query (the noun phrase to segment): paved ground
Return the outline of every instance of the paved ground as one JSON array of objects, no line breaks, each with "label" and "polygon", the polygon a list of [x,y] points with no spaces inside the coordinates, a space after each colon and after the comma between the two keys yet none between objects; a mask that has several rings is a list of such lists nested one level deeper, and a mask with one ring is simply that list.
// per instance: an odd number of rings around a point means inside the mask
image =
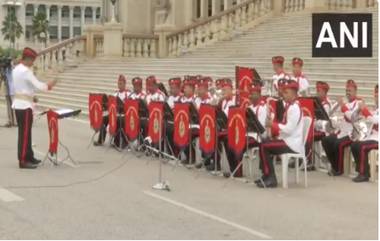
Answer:
[{"label": "paved ground", "polygon": [[[124,156],[112,149],[92,147],[86,150],[92,132],[86,123],[70,120],[62,120],[60,127],[61,140],[71,148],[73,158],[81,162],[80,168],[73,168],[66,165],[55,167],[48,164],[36,170],[21,170],[17,168],[16,153],[16,129],[0,129],[0,239],[264,239],[268,238],[283,239],[378,239],[378,189],[375,183],[354,184],[347,178],[331,178],[322,173],[315,172],[310,174],[309,181],[310,186],[306,189],[291,183],[288,190],[281,189],[263,190],[258,189],[253,185],[234,180],[226,185],[223,177],[214,177],[202,171],[189,170],[181,167],[174,170],[169,164],[164,166],[164,177],[171,182],[172,192],[154,191],[150,187],[157,181],[158,161],[144,158],[138,158],[129,153]],[[48,137],[45,117],[36,121],[33,130],[35,149],[40,158],[47,149],[47,141]],[[0,106],[0,123],[4,123],[5,109]]]}]

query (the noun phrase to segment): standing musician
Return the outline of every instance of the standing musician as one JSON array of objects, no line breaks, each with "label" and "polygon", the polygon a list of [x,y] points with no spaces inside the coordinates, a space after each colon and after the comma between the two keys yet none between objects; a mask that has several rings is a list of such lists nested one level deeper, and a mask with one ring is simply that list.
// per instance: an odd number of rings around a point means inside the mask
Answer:
[{"label": "standing musician", "polygon": [[35,158],[32,148],[32,133],[34,98],[35,90],[47,91],[52,89],[56,85],[56,81],[50,81],[46,84],[39,81],[35,76],[31,68],[33,67],[34,62],[38,55],[32,48],[24,48],[22,55],[22,61],[12,70],[12,77],[14,85],[14,91],[15,95],[12,107],[15,110],[18,127],[18,152],[19,168],[26,169],[35,169],[41,161]]},{"label": "standing musician", "polygon": [[186,80],[185,80],[183,84],[183,92],[184,90],[183,96],[178,100],[182,103],[194,103],[196,97],[195,94],[195,81],[190,79]]},{"label": "standing musician", "polygon": [[182,96],[181,89],[181,82],[182,82],[180,77],[175,78],[169,79],[169,92],[170,90],[169,96],[167,100],[167,102],[171,109],[174,109],[174,104],[179,101]]},{"label": "standing musician", "polygon": [[143,90],[142,85],[143,80],[139,77],[134,77],[132,80],[133,90],[131,94],[130,94],[128,98],[131,99],[135,100],[142,99],[140,100],[145,100],[146,96],[146,94]]},{"label": "standing musician", "polygon": [[[119,75],[118,82],[117,80],[118,89],[114,94],[114,96],[119,98],[122,102],[130,95],[130,91],[126,89],[126,79],[124,75]],[[100,146],[104,144],[106,138],[107,132],[107,128],[109,121],[109,116],[107,115],[106,114],[103,118],[103,123],[101,128],[99,134],[98,140],[94,142],[94,146]],[[119,126],[119,116],[118,119],[117,124],[118,122],[118,128],[122,128],[120,127]],[[118,139],[120,138],[115,138],[115,140]]]},{"label": "standing musician", "polygon": [[160,90],[158,86],[158,82],[155,76],[148,76],[146,80],[146,88],[147,92],[146,101],[148,105],[152,101],[159,101],[164,102],[166,99],[166,97],[164,93]]},{"label": "standing musician", "polygon": [[292,59],[293,73],[292,79],[294,79],[299,85],[299,96],[308,96],[309,94],[309,83],[308,79],[304,74],[302,70],[304,62],[303,61],[301,58],[296,57]]},{"label": "standing musician", "polygon": [[202,77],[197,85],[198,87],[197,96],[195,99],[195,106],[196,106],[198,110],[202,104],[211,104],[211,103],[213,100],[212,96],[209,91],[209,83],[212,82],[211,78],[207,77],[203,77],[203,79]]},{"label": "standing musician", "polygon": [[354,80],[348,80],[346,83],[346,97],[349,102],[345,103],[342,97],[338,101],[342,112],[344,116],[344,120],[339,124],[339,131],[322,139],[322,145],[324,149],[328,159],[331,164],[332,168],[328,174],[332,176],[337,176],[343,174],[343,168],[344,148],[348,147],[352,142],[350,136],[353,131],[353,127],[351,119],[353,114],[358,110],[359,106],[359,100],[357,97],[357,86]]},{"label": "standing musician", "polygon": [[270,95],[274,95],[274,92],[278,92],[280,89],[278,85],[278,81],[281,79],[285,79],[289,80],[290,78],[290,77],[284,70],[284,62],[285,60],[283,56],[274,56],[273,58],[272,56],[272,61],[273,69],[275,73],[272,78],[272,82],[271,91]]},{"label": "standing musician", "polygon": [[287,80],[282,87],[283,97],[286,103],[284,117],[282,122],[272,121],[269,117],[267,120],[266,127],[271,129],[271,136],[277,139],[267,140],[261,143],[259,150],[260,157],[263,174],[262,178],[255,181],[256,185],[261,188],[266,187],[277,187],[277,180],[276,178],[273,160],[273,155],[278,155],[286,153],[304,153],[303,134],[303,117],[301,108],[299,103],[297,100],[298,96],[297,94],[299,86],[297,82],[293,80]]},{"label": "standing musician", "polygon": [[378,117],[379,119],[378,110],[378,85],[376,85],[374,91],[374,99],[376,106],[376,110],[371,113],[362,101],[359,105],[360,114],[364,116],[369,123],[370,121],[371,127],[368,134],[363,140],[354,142],[351,145],[351,151],[355,160],[356,165],[356,169],[358,173],[357,177],[353,178],[353,182],[364,182],[368,181],[370,176],[369,172],[369,168],[368,155],[371,150],[378,149]]}]

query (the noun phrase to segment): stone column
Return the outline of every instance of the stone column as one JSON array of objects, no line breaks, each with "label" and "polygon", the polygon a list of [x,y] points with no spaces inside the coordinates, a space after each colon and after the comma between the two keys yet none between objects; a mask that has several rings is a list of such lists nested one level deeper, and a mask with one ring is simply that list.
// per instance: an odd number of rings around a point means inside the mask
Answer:
[{"label": "stone column", "polygon": [[81,30],[82,36],[84,32],[85,20],[85,9],[86,7],[84,6],[79,7],[81,8]]},{"label": "stone column", "polygon": [[229,10],[227,9],[231,8],[232,4],[232,1],[230,0],[224,0],[224,11]]},{"label": "stone column", "polygon": [[221,6],[221,0],[212,0],[212,16],[213,16],[220,12]]},{"label": "stone column", "polygon": [[202,18],[207,18],[208,16],[208,0],[201,0],[200,3],[201,4],[200,9],[201,12],[200,17],[200,18],[204,19]]},{"label": "stone column", "polygon": [[114,56],[121,57],[123,53],[123,29],[122,24],[118,23],[111,22],[109,23],[104,24],[104,41],[103,45],[104,51],[104,56]]},{"label": "stone column", "polygon": [[74,15],[73,17],[74,11],[74,6],[69,6],[69,38],[73,38],[74,36]]},{"label": "stone column", "polygon": [[325,1],[317,0],[305,0],[305,10],[307,10],[311,12],[318,12],[322,11],[327,10],[327,6]]},{"label": "stone column", "polygon": [[62,41],[62,6],[58,5],[57,8],[58,12],[57,10],[58,14],[58,27],[57,32],[58,38],[58,42]]},{"label": "stone column", "polygon": [[[33,4],[33,11],[35,17],[38,12],[39,4],[35,4],[34,6]],[[38,42],[38,36],[34,36],[33,39],[35,44],[39,43]],[[32,20],[33,22],[33,18],[32,16]]]},{"label": "stone column", "polygon": [[96,24],[96,13],[97,7],[92,7],[92,16],[93,24]]},{"label": "stone column", "polygon": [[[49,5],[45,5],[46,11],[46,17],[47,21],[51,22],[50,21],[50,8],[51,6]],[[50,32],[48,28],[46,39],[47,37],[47,44],[49,44],[50,40]]]}]

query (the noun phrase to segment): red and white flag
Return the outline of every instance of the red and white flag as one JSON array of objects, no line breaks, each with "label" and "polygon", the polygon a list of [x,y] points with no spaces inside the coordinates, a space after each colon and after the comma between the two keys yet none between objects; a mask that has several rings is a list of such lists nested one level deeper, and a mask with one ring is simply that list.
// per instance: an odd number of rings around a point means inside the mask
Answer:
[{"label": "red and white flag", "polygon": [[124,104],[125,114],[125,132],[129,140],[133,141],[138,138],[138,137],[140,130],[139,106],[139,101],[137,100],[127,99]]},{"label": "red and white flag", "polygon": [[199,134],[199,141],[200,147],[203,153],[207,154],[211,154],[215,152],[216,148],[216,112],[215,107],[207,104],[204,104],[200,106],[199,113],[200,127]]},{"label": "red and white flag", "polygon": [[158,144],[160,140],[160,136],[161,134],[161,139],[164,134],[166,133],[163,133],[163,103],[161,102],[157,102],[151,101],[153,102],[150,102],[148,107],[149,113],[148,134],[148,135],[151,139],[153,144]]},{"label": "red and white flag", "polygon": [[103,122],[103,112],[102,107],[103,95],[99,94],[90,94],[89,97],[89,114],[90,124],[91,128],[95,130],[95,131],[99,131],[102,126]]}]

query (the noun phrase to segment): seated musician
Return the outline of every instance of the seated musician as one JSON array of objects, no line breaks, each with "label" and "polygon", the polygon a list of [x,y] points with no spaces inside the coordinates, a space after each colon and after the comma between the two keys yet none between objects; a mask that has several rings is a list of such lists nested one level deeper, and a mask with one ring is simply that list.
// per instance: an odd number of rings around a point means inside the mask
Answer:
[{"label": "seated musician", "polygon": [[152,101],[159,101],[164,102],[166,99],[166,97],[164,93],[160,90],[158,86],[158,82],[155,76],[148,76],[146,80],[146,88],[147,92],[146,101],[148,105]]},{"label": "seated musician", "polygon": [[195,81],[190,79],[186,80],[185,80],[183,84],[183,92],[184,92],[179,101],[182,103],[194,103],[196,97],[195,96]]},{"label": "seated musician", "polygon": [[297,101],[298,83],[293,80],[287,80],[284,84],[281,88],[282,88],[283,97],[286,103],[285,113],[282,122],[273,121],[269,118],[266,122],[266,127],[270,129],[271,136],[278,138],[276,139],[266,140],[261,143],[259,148],[259,152],[263,174],[262,178],[255,181],[256,185],[261,188],[266,187],[277,187],[277,182],[274,165],[273,156],[288,153],[304,153],[303,136],[303,117],[301,108],[299,102]]},{"label": "seated musician", "polygon": [[133,90],[131,94],[130,94],[128,98],[131,99],[136,100],[138,99],[145,100],[146,96],[146,94],[143,90],[142,86],[143,80],[139,77],[134,77],[132,80]]},{"label": "seated musician", "polygon": [[222,96],[220,104],[220,107],[227,117],[228,116],[229,108],[236,105],[236,97],[233,92],[233,90],[232,81],[229,79],[225,79],[225,82],[223,83],[222,92]]},{"label": "seated musician", "polygon": [[[253,84],[250,89],[250,100],[251,104],[252,105],[248,106],[257,117],[260,123],[264,128],[265,126],[268,113],[267,106],[267,105],[264,97],[262,97],[261,92],[262,87],[258,84]],[[257,134],[258,133],[248,133],[249,139],[249,148],[255,147],[259,145],[260,139]]]},{"label": "seated musician", "polygon": [[353,182],[364,182],[368,181],[370,176],[369,169],[369,165],[368,156],[369,152],[373,150],[378,149],[378,117],[379,119],[378,110],[378,85],[376,85],[374,92],[374,99],[376,107],[376,111],[370,112],[363,102],[359,103],[360,114],[363,115],[370,124],[372,128],[364,139],[360,141],[356,141],[351,144],[351,151],[356,163],[356,169],[358,173],[357,177],[353,178]]},{"label": "seated musician", "polygon": [[[125,98],[130,95],[130,93],[126,87],[126,79],[124,75],[119,75],[118,81],[117,84],[118,85],[118,89],[114,94],[114,96],[118,97],[121,101],[124,101]],[[105,141],[107,132],[107,128],[109,121],[109,116],[107,115],[103,117],[103,124],[100,130],[98,140],[94,142],[94,145],[97,146],[103,145]]]},{"label": "seated musician", "polygon": [[202,104],[211,104],[211,103],[213,99],[209,91],[209,84],[211,80],[212,82],[211,78],[207,77],[202,77],[197,85],[198,87],[197,96],[195,99],[195,104],[197,108],[198,110]]},{"label": "seated musician", "polygon": [[349,146],[352,142],[350,137],[353,131],[353,127],[351,121],[352,116],[357,110],[359,106],[359,100],[356,95],[357,91],[357,86],[353,79],[346,82],[346,93],[347,103],[344,102],[343,98],[339,98],[338,102],[340,106],[342,114],[344,115],[344,120],[339,123],[339,131],[326,137],[322,139],[322,145],[328,159],[331,164],[331,169],[328,174],[332,176],[337,176],[342,175],[344,170],[343,167],[344,149]]},{"label": "seated musician", "polygon": [[284,70],[284,62],[285,60],[283,56],[275,56],[273,57],[272,58],[272,64],[274,72],[275,72],[272,78],[272,80],[271,93],[267,93],[270,95],[275,95],[280,89],[278,85],[278,81],[281,79],[285,79],[289,80],[290,78],[290,77]]},{"label": "seated musician", "polygon": [[[317,96],[321,103],[324,109],[329,116],[331,110],[331,106],[332,108],[331,101],[327,95],[329,90],[329,86],[328,83],[322,81],[318,81],[316,84],[316,88]],[[326,135],[326,131],[323,126],[323,121],[318,121],[318,119],[315,123],[314,141],[321,141]]]},{"label": "seated musician", "polygon": [[173,78],[169,79],[169,96],[167,100],[167,102],[171,109],[175,108],[174,107],[174,104],[179,101],[182,96],[181,89],[181,82],[182,82],[180,77],[176,77],[178,78]]},{"label": "seated musician", "polygon": [[304,64],[302,59],[297,57],[294,57],[292,61],[293,71],[293,75],[291,78],[295,80],[299,85],[299,91],[298,95],[301,96],[308,96],[309,94],[309,83],[308,79],[305,75],[302,70]]}]

